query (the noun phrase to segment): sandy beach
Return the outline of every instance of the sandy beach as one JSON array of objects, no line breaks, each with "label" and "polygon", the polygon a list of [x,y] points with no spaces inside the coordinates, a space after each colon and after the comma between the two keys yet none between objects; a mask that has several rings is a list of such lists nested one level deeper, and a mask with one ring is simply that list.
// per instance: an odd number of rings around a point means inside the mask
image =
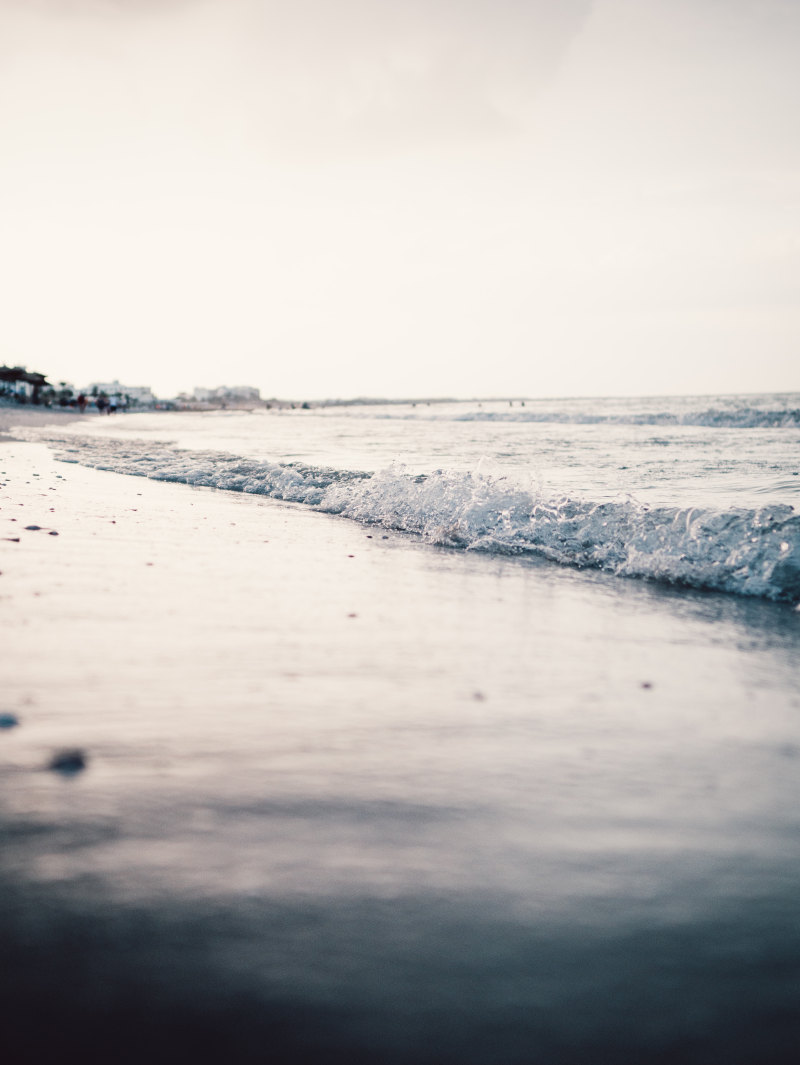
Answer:
[{"label": "sandy beach", "polygon": [[56,461],[45,445],[13,439],[19,414],[0,412],[0,613],[2,632],[0,762],[3,1060],[44,1064],[68,1053],[87,1062],[372,1062],[390,1065],[670,1062],[789,1063],[796,1055],[800,980],[800,712],[800,615],[790,605],[683,591],[514,558],[471,556],[273,500],[128,477]]}]

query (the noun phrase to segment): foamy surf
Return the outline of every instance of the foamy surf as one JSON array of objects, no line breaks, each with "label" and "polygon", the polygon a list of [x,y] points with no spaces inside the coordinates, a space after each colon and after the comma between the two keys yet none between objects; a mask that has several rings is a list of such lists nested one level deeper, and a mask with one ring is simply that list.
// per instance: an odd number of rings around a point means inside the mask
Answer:
[{"label": "foamy surf", "polygon": [[59,440],[59,459],[108,471],[223,490],[250,493],[306,505],[370,525],[412,534],[431,544],[487,553],[535,556],[572,567],[600,569],[621,576],[656,580],[680,586],[783,601],[800,600],[800,517],[790,505],[781,504],[752,508],[650,506],[631,497],[605,502],[528,488],[501,474],[442,470],[418,475],[397,464],[372,473],[303,464],[260,461],[219,452],[184,450],[162,442],[94,438]]}]

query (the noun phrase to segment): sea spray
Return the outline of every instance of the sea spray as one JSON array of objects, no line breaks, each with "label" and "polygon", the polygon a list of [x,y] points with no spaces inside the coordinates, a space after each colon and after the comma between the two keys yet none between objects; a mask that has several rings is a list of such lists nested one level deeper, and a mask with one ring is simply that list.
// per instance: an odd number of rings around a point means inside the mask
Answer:
[{"label": "sea spray", "polygon": [[800,517],[790,505],[724,509],[648,506],[631,497],[602,502],[530,488],[497,472],[440,470],[427,474],[414,474],[398,463],[375,473],[249,459],[221,452],[182,450],[168,443],[95,438],[53,440],[59,447],[59,459],[110,471],[199,486],[256,494],[303,504],[367,524],[413,534],[432,544],[488,553],[538,556],[569,566],[597,568],[623,576],[652,579],[683,586],[786,601],[800,600]]}]

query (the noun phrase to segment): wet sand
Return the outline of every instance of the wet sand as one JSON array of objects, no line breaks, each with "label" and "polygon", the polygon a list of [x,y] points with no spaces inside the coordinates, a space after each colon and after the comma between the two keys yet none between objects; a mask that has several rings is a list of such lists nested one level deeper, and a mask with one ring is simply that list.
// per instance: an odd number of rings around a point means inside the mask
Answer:
[{"label": "wet sand", "polygon": [[[411,1063],[788,1062],[796,1060],[800,979],[800,701],[797,694],[800,618],[790,607],[675,591],[510,559],[465,556],[274,501],[118,476],[55,461],[43,445],[0,440],[0,614],[3,630],[0,711],[18,723],[0,729],[0,888],[4,902],[0,939],[4,1061],[44,1063],[68,1053],[87,1062],[350,1062]],[[51,768],[64,752],[73,752],[72,764]]]}]

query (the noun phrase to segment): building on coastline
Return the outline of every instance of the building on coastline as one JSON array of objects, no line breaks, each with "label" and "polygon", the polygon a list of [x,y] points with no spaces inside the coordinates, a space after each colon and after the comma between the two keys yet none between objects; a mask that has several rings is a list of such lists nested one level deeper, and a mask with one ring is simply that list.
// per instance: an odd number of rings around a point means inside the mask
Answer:
[{"label": "building on coastline", "polygon": [[23,366],[10,367],[5,365],[0,368],[0,397],[23,403],[39,404],[45,400],[45,393],[52,390],[44,374],[36,372],[30,372]]},{"label": "building on coastline", "polygon": [[133,386],[121,384],[117,379],[111,382],[97,382],[90,384],[84,392],[88,395],[94,397],[103,395],[109,398],[116,397],[119,407],[133,409],[155,407],[157,400],[149,386]]},{"label": "building on coastline", "polygon": [[[42,373],[29,371],[23,366],[11,366],[3,365],[0,369],[0,400],[51,406],[77,406],[78,391],[70,382],[62,381],[52,384]],[[101,396],[113,401],[118,409],[139,409],[155,407],[157,400],[150,387],[122,385],[118,380],[109,382],[96,382],[82,390],[85,395],[94,398]]]},{"label": "building on coastline", "polygon": [[33,373],[27,370],[25,366],[0,366],[0,396],[6,399],[11,399],[18,403],[31,403],[36,404],[44,402],[45,394],[50,388],[50,383],[44,374]]}]

